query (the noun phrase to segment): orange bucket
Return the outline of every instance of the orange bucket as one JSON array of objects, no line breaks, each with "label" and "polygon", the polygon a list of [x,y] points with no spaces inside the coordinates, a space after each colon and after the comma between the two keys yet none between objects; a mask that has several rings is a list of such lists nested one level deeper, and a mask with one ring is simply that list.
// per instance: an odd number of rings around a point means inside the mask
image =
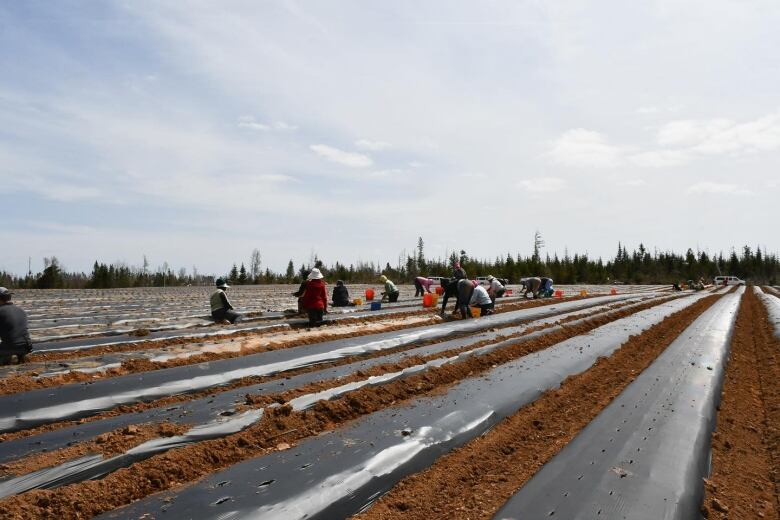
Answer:
[{"label": "orange bucket", "polygon": [[610,295],[617,295],[617,290],[614,288],[613,287],[610,291]]},{"label": "orange bucket", "polygon": [[371,288],[369,288],[365,290],[365,296],[367,301],[372,301],[374,298],[374,290]]},{"label": "orange bucket", "polygon": [[587,290],[584,289],[580,291],[580,296],[582,296],[583,297],[588,295],[588,294]]},{"label": "orange bucket", "polygon": [[443,287],[439,286],[438,285],[435,289],[435,293],[438,295],[444,294],[443,293]]},{"label": "orange bucket", "polygon": [[363,300],[361,298],[357,298],[353,300],[353,303],[357,306],[359,306],[363,304]]},{"label": "orange bucket", "polygon": [[434,304],[434,298],[432,294],[428,293],[427,293],[423,295],[423,306],[426,307],[432,307]]},{"label": "orange bucket", "polygon": [[472,317],[475,318],[480,317],[481,315],[481,309],[477,307],[470,307]]}]

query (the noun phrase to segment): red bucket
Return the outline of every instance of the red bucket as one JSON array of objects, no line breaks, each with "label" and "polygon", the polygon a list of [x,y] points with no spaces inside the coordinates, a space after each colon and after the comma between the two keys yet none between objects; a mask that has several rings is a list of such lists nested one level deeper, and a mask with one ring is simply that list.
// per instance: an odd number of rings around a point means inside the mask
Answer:
[{"label": "red bucket", "polygon": [[435,289],[435,293],[438,295],[442,295],[444,291],[443,292],[443,287],[439,286],[438,285]]},{"label": "red bucket", "polygon": [[372,301],[374,298],[374,290],[371,288],[369,288],[365,290],[365,296],[367,301]]},{"label": "red bucket", "polygon": [[426,307],[432,307],[434,304],[434,298],[432,294],[428,293],[425,293],[423,297],[423,306]]}]

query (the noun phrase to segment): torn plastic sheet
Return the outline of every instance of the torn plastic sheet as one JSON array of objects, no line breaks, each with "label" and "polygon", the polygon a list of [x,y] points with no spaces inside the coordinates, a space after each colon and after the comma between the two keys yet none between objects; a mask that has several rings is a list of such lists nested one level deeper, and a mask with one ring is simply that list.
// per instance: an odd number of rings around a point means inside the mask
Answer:
[{"label": "torn plastic sheet", "polygon": [[[0,464],[37,452],[61,449],[75,441],[82,442],[104,433],[133,424],[168,421],[180,424],[194,424],[206,422],[233,408],[236,402],[243,402],[245,394],[263,395],[288,391],[313,382],[339,378],[377,365],[397,362],[411,356],[427,356],[503,336],[520,333],[529,328],[553,323],[584,312],[610,312],[608,307],[616,302],[609,303],[548,316],[519,325],[494,331],[490,330],[473,335],[462,337],[369,359],[364,359],[344,365],[333,367],[218,393],[207,397],[143,411],[139,413],[131,413],[58,429],[31,436],[0,443]],[[628,303],[621,310],[662,298],[642,296],[625,299],[622,303]]]},{"label": "torn plastic sheet", "polygon": [[239,432],[260,420],[263,414],[262,409],[248,411],[231,419],[212,422],[194,427],[182,435],[153,439],[131,449],[123,454],[106,459],[99,455],[91,455],[50,468],[44,469],[25,475],[0,482],[0,499],[34,489],[50,489],[86,480],[99,478],[118,469],[166,451],[193,443],[221,437]]},{"label": "torn plastic sheet", "polygon": [[704,479],[709,473],[710,441],[721,391],[724,369],[737,312],[744,287],[723,297],[697,319],[645,370],[625,390],[512,497],[496,515],[495,519],[545,518],[588,519],[597,517],[639,520],[675,519],[684,520],[699,518]]},{"label": "torn plastic sheet", "polygon": [[251,355],[122,376],[96,381],[90,384],[74,384],[4,396],[0,396],[0,432],[8,432],[54,421],[83,417],[124,404],[151,400],[167,396],[194,392],[226,384],[247,377],[271,376],[282,372],[414,344],[420,342],[483,331],[488,329],[540,318],[553,313],[590,307],[600,304],[625,300],[631,296],[607,297],[565,302],[558,305],[529,308],[485,317],[416,328],[401,332],[397,331],[259,353]]},{"label": "torn plastic sheet", "polygon": [[549,389],[558,387],[567,376],[587,370],[600,356],[608,356],[630,338],[705,296],[700,294],[674,300],[605,325],[585,334],[500,366],[483,375],[460,382],[444,395],[420,398],[403,407],[381,410],[336,431],[306,440],[288,450],[255,458],[233,466],[185,488],[148,497],[103,516],[112,518],[134,518],[164,510],[171,518],[270,519],[326,519],[347,517],[364,509],[404,477],[428,467],[440,456],[478,436]]}]

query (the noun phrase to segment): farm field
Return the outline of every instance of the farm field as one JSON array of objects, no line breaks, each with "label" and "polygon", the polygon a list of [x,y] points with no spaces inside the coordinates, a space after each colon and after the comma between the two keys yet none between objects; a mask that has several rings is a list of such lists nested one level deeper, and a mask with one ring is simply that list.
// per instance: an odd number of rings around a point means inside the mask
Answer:
[{"label": "farm field", "polygon": [[[294,286],[237,286],[228,291],[232,304],[248,318],[237,325],[216,325],[208,317],[209,287],[18,291],[14,301],[28,312],[35,348],[27,364],[0,367],[0,518],[354,518],[366,519],[495,518],[780,518],[780,291],[771,287],[734,287],[674,292],[666,286],[560,286],[563,298],[523,299],[517,292],[498,300],[495,315],[464,320],[438,314],[440,307],[424,309],[412,286],[401,286],[399,302],[371,311],[368,304],[333,310],[320,329],[307,329],[305,320],[284,312],[295,307]],[[349,286],[354,299],[371,286]]]}]

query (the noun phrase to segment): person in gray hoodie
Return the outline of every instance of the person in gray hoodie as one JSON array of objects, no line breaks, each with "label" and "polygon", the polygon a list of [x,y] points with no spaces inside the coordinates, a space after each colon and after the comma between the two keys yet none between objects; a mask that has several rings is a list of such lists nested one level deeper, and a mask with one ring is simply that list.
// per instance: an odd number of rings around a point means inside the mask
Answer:
[{"label": "person in gray hoodie", "polygon": [[32,342],[29,334],[27,316],[25,311],[11,302],[13,293],[4,287],[0,287],[0,364],[10,364],[12,356],[16,355],[18,363],[23,363],[26,355],[32,351]]}]

